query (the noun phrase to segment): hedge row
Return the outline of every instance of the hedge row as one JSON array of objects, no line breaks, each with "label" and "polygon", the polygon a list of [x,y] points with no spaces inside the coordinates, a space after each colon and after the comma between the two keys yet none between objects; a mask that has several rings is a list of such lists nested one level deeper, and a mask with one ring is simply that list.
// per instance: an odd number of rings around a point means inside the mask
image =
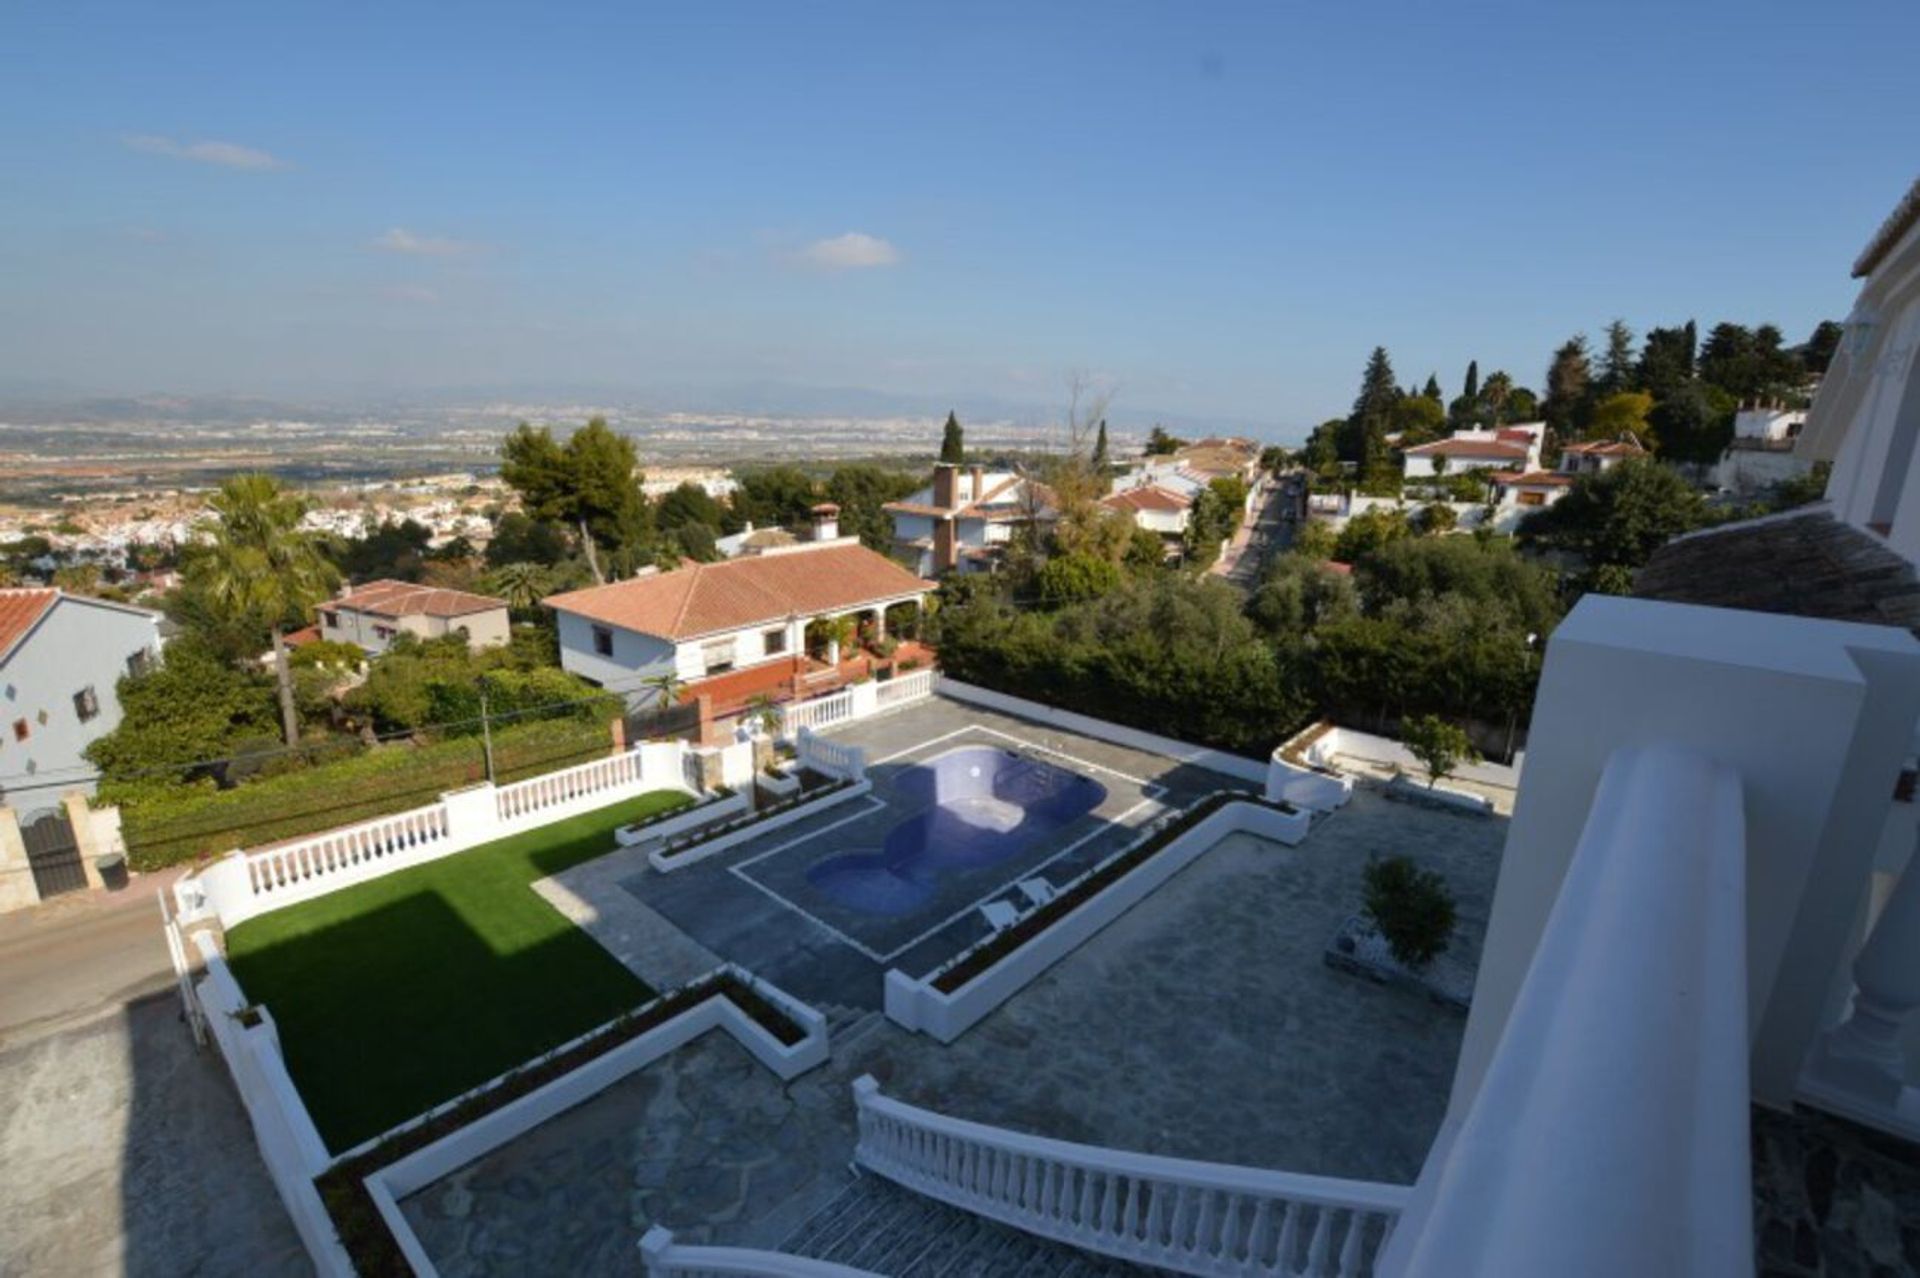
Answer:
[{"label": "hedge row", "polygon": [[[144,871],[306,835],[431,804],[444,792],[485,780],[484,751],[479,737],[464,737],[425,744],[394,742],[362,749],[350,756],[271,775],[221,791],[208,780],[129,797],[122,805],[123,831],[132,868]],[[608,724],[570,719],[538,722],[501,729],[493,734],[496,777],[501,784],[605,756],[612,744]]]}]

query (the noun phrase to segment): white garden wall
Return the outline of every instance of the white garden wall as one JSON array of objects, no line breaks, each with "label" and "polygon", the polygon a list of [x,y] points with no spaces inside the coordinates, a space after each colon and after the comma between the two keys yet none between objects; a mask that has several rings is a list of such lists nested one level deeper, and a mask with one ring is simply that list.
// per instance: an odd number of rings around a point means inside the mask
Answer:
[{"label": "white garden wall", "polygon": [[[953,1041],[1228,835],[1247,832],[1291,846],[1300,843],[1307,835],[1311,819],[1305,811],[1283,812],[1254,802],[1233,801],[1207,816],[1117,880],[1094,894],[955,992],[945,993],[934,986],[938,972],[917,979],[898,969],[887,971],[883,999],[888,1018],[906,1029],[926,1033],[946,1044]],[[1141,836],[1151,838],[1156,824]]]},{"label": "white garden wall", "polygon": [[648,852],[648,862],[656,872],[667,873],[701,862],[735,846],[869,793],[872,787],[870,781],[863,779],[853,784],[830,792],[817,799],[802,803],[759,821],[750,822],[735,829],[722,832],[676,855],[666,856],[664,848]]},{"label": "white garden wall", "polygon": [[656,790],[692,792],[686,781],[685,742],[646,743],[608,757],[499,787],[486,783],[451,792],[428,806],[340,828],[251,853],[233,852],[191,877],[180,880],[174,890],[181,917],[187,923],[215,916],[226,929],[255,916],[537,827],[573,817]]}]

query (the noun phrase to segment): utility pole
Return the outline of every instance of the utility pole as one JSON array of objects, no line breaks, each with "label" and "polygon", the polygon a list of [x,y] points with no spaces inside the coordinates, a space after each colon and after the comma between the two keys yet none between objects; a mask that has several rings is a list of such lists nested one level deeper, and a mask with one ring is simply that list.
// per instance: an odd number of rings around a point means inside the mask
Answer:
[{"label": "utility pole", "polygon": [[479,697],[483,730],[483,744],[486,780],[490,784],[495,784],[495,773],[494,758],[490,732],[489,706],[484,683],[480,684]]}]

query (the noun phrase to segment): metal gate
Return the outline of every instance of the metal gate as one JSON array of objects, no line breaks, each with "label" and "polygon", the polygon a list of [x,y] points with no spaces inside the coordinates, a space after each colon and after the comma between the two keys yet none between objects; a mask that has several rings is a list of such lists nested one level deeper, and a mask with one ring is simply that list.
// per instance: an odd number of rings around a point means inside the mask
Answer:
[{"label": "metal gate", "polygon": [[87,884],[77,840],[66,812],[60,808],[51,808],[23,821],[21,831],[29,863],[39,896],[43,900],[67,892],[84,889]]}]

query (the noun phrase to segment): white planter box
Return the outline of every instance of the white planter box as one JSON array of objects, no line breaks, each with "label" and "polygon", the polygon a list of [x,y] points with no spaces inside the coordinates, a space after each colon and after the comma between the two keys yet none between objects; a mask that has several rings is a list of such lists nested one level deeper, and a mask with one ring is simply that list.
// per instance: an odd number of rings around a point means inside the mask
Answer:
[{"label": "white planter box", "polygon": [[661,820],[636,826],[623,826],[615,832],[615,839],[622,847],[630,847],[644,842],[667,839],[713,822],[723,820],[748,810],[749,805],[747,795],[736,793],[698,804]]},{"label": "white planter box", "polygon": [[797,795],[802,787],[799,776],[792,773],[773,774],[763,770],[756,775],[755,784],[777,802]]},{"label": "white planter box", "polygon": [[1493,800],[1481,795],[1438,785],[1432,787],[1403,776],[1398,776],[1388,782],[1385,788],[1387,796],[1414,803],[1459,810],[1482,816],[1491,814],[1494,810]]},{"label": "white planter box", "polygon": [[648,862],[657,872],[668,873],[698,863],[749,840],[866,794],[871,790],[871,783],[865,779],[771,816],[713,836],[670,857],[664,855],[665,848],[648,852]]}]

